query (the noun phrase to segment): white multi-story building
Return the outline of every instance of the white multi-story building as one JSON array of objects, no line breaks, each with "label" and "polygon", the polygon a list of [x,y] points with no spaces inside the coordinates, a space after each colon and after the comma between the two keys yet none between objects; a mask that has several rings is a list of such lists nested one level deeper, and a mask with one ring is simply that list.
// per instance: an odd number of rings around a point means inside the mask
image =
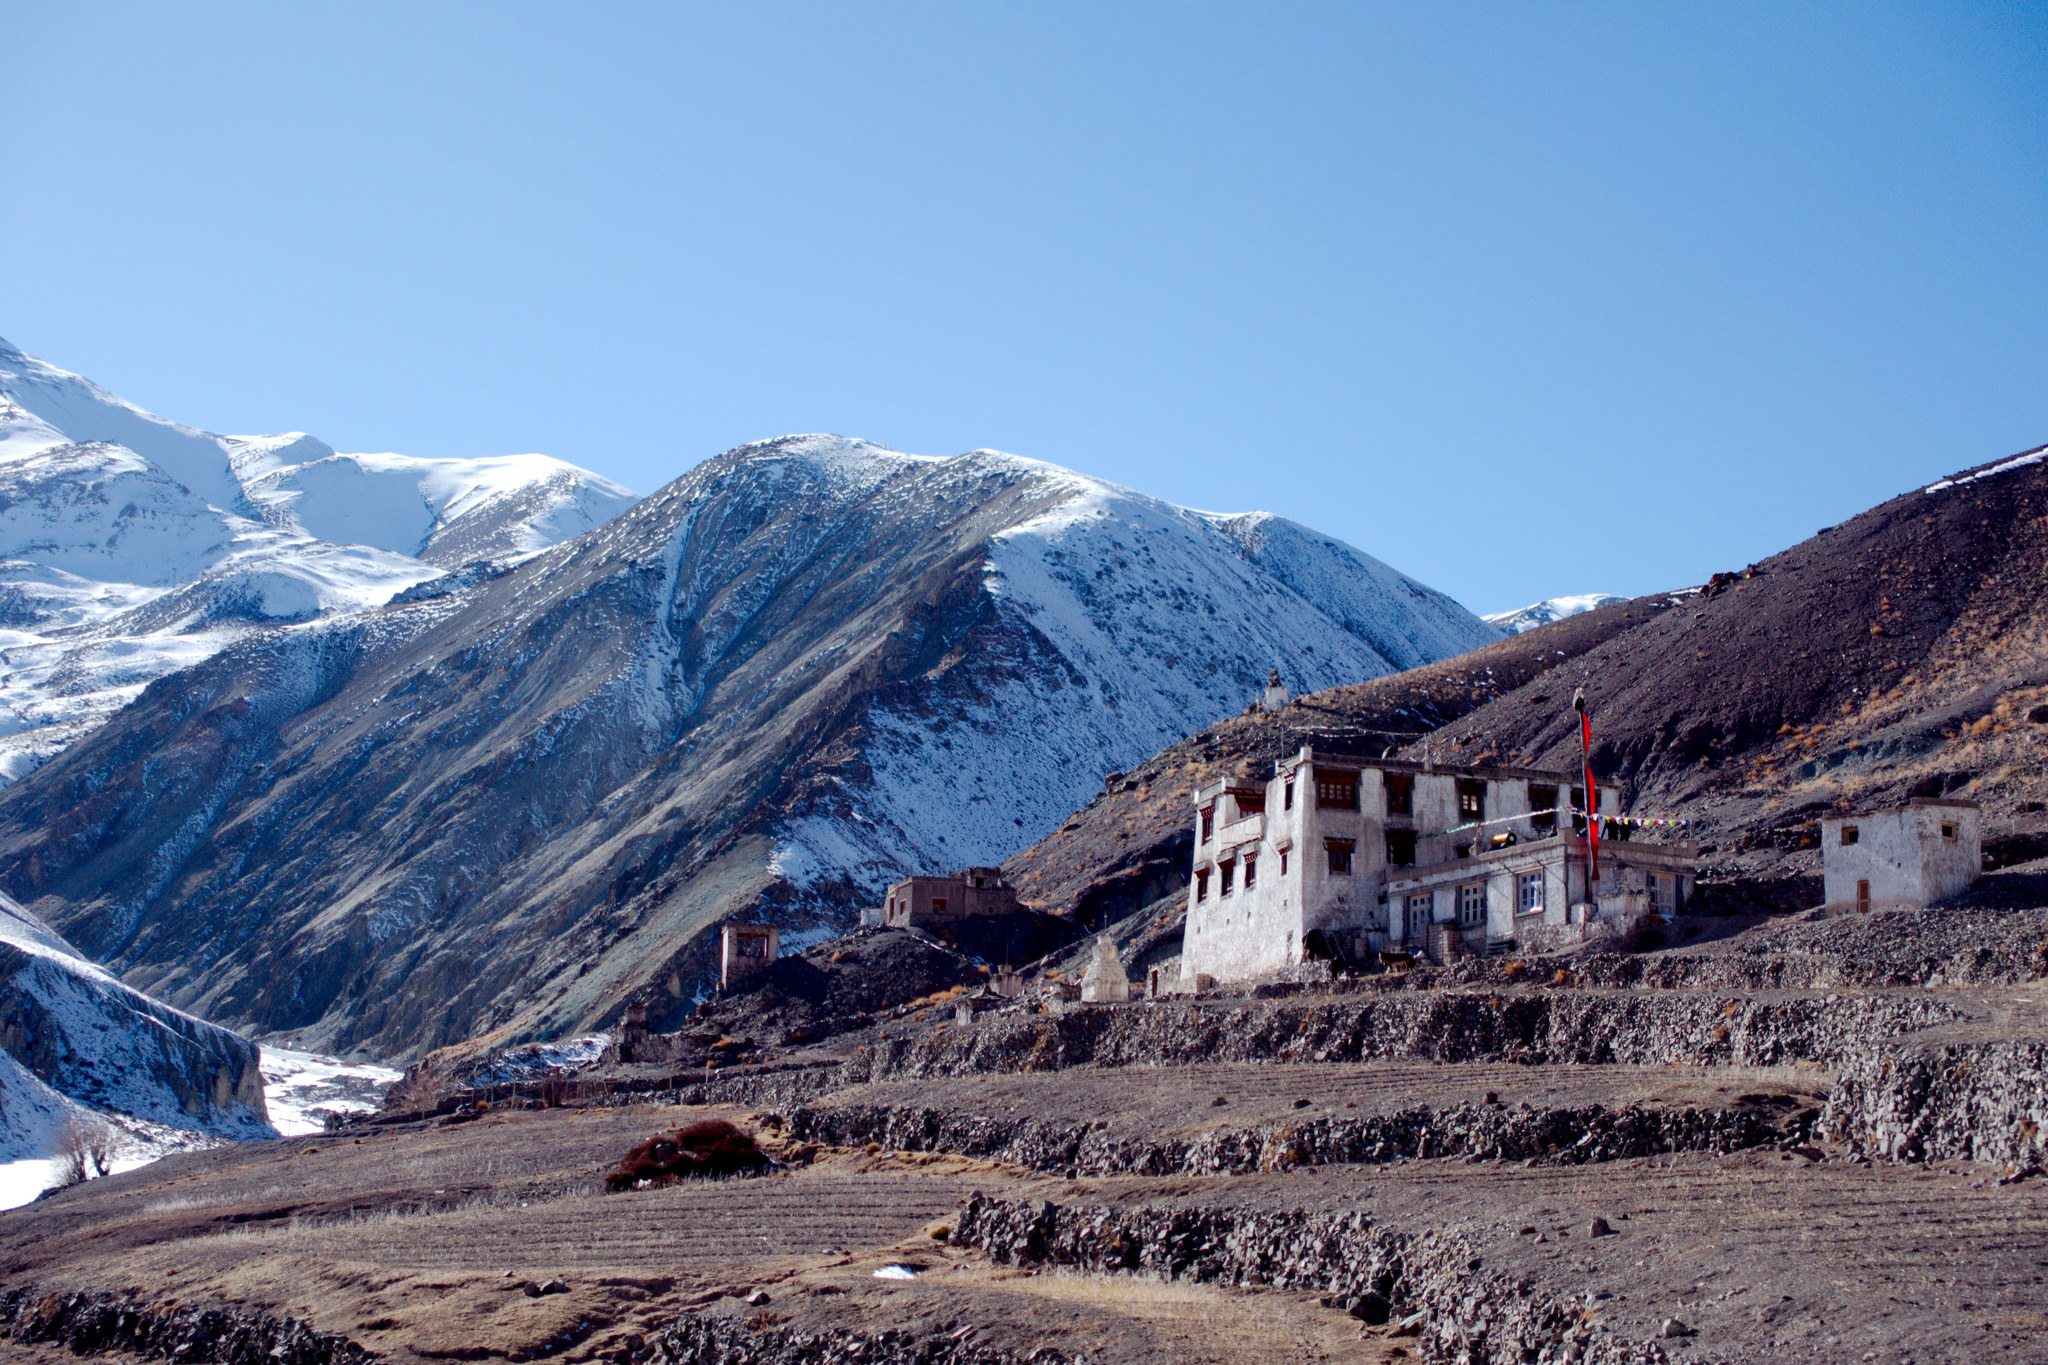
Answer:
[{"label": "white multi-story building", "polygon": [[1630,839],[1611,792],[1602,791],[1601,815],[1611,833],[1600,844],[1599,877],[1588,886],[1583,791],[1576,774],[1512,768],[1444,768],[1424,763],[1323,754],[1307,748],[1278,764],[1270,781],[1219,781],[1195,792],[1195,845],[1181,966],[1183,986],[1280,975],[1315,957],[1357,961],[1389,948],[1443,958],[1505,941],[1569,942],[1655,914],[1677,915],[1691,896],[1697,867],[1695,847]]}]

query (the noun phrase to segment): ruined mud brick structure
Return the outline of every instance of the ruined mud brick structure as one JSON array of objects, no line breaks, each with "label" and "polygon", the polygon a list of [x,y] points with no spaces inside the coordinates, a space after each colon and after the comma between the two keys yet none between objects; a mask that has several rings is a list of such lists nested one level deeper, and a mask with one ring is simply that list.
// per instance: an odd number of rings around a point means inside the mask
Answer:
[{"label": "ruined mud brick structure", "polygon": [[1824,901],[1826,908],[1863,911],[1926,908],[1959,894],[1974,882],[1982,871],[1981,809],[1974,801],[1919,798],[1900,808],[1825,818],[1822,822]]},{"label": "ruined mud brick structure", "polygon": [[728,990],[766,968],[775,961],[779,950],[779,931],[774,925],[729,923],[721,928],[720,957],[720,990]]},{"label": "ruined mud brick structure", "polygon": [[912,876],[889,886],[882,906],[881,925],[891,928],[935,928],[969,919],[1013,913],[1022,908],[1013,890],[1004,883],[999,868],[973,866],[951,876]]},{"label": "ruined mud brick structure", "polygon": [[1584,790],[1576,773],[1512,768],[1450,768],[1410,761],[1339,756],[1305,748],[1277,764],[1271,780],[1225,779],[1195,792],[1195,841],[1181,969],[1183,987],[1285,974],[1315,957],[1362,960],[1374,952],[1398,950],[1439,960],[1511,941],[1554,947],[1625,929],[1651,915],[1676,916],[1692,895],[1698,849],[1684,843],[1652,843],[1629,837],[1640,828],[1614,809],[1614,793],[1603,789],[1597,878],[1588,878]]}]

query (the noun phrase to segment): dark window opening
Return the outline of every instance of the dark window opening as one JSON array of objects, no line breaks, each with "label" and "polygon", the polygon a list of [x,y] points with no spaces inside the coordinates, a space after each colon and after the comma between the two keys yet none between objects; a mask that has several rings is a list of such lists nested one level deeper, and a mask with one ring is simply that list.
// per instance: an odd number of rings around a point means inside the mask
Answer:
[{"label": "dark window opening", "polygon": [[1587,830],[1587,822],[1585,811],[1587,798],[1583,787],[1573,787],[1570,791],[1570,804],[1573,810],[1572,825],[1574,833],[1583,835]]},{"label": "dark window opening", "polygon": [[1384,778],[1388,815],[1413,815],[1414,776],[1408,774],[1387,774]]},{"label": "dark window opening", "polygon": [[1855,845],[1859,842],[1860,834],[1859,827],[1854,825],[1845,825],[1840,829],[1839,842],[1841,846]]},{"label": "dark window opening", "polygon": [[1284,849],[1279,852],[1279,867],[1280,873],[1283,877],[1288,873],[1289,857],[1289,851]]},{"label": "dark window opening", "polygon": [[1957,838],[1957,825],[1952,822],[1943,822],[1941,826],[1941,835],[1944,840],[1954,842]]},{"label": "dark window opening", "polygon": [[1232,894],[1234,881],[1235,867],[1235,860],[1225,860],[1219,863],[1219,896],[1226,897]]},{"label": "dark window opening", "polygon": [[1201,808],[1199,820],[1200,829],[1199,834],[1199,842],[1206,843],[1213,837],[1214,823],[1214,806]]},{"label": "dark window opening", "polygon": [[1472,779],[1457,779],[1456,788],[1459,817],[1466,820],[1483,820],[1485,816],[1485,781]]},{"label": "dark window opening", "polygon": [[1293,810],[1295,783],[1291,776],[1285,780],[1283,788],[1283,810]]},{"label": "dark window opening", "polygon": [[1263,792],[1257,793],[1245,793],[1237,795],[1237,807],[1240,818],[1263,813],[1265,809],[1265,797]]},{"label": "dark window opening", "polygon": [[1243,885],[1248,892],[1255,886],[1257,860],[1255,855],[1247,854],[1243,861],[1244,872]]},{"label": "dark window opening", "polygon": [[1390,830],[1386,831],[1387,862],[1394,866],[1411,866],[1415,864],[1417,853],[1417,833],[1412,830]]},{"label": "dark window opening", "polygon": [[931,900],[931,908],[934,913],[944,912],[948,906],[948,900],[944,897],[933,897]]},{"label": "dark window opening", "polygon": [[1330,840],[1325,842],[1329,863],[1329,874],[1335,876],[1347,876],[1351,874],[1354,845],[1351,841],[1341,840]]},{"label": "dark window opening", "polygon": [[1210,871],[1207,867],[1196,870],[1195,879],[1195,899],[1199,902],[1207,899]]},{"label": "dark window opening", "polygon": [[1548,837],[1556,833],[1558,822],[1556,811],[1558,803],[1558,788],[1554,785],[1542,785],[1532,784],[1530,788],[1531,820],[1533,832],[1539,837]]},{"label": "dark window opening", "polygon": [[1318,808],[1356,810],[1358,806],[1358,787],[1357,774],[1340,772],[1325,773],[1319,770],[1315,776]]}]

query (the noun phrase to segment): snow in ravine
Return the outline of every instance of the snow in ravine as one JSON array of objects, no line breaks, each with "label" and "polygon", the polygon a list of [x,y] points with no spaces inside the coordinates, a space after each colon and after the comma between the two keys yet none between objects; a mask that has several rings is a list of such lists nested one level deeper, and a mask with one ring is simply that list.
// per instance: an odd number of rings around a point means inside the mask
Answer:
[{"label": "snow in ravine", "polygon": [[357,1063],[264,1045],[261,1060],[266,1105],[270,1122],[280,1135],[288,1137],[325,1131],[328,1116],[370,1113],[379,1108],[385,1092],[401,1078],[401,1071],[373,1064]]},{"label": "snow in ravine", "polygon": [[480,559],[516,560],[600,525],[636,500],[633,493],[608,480],[542,454],[453,460],[337,452],[309,435],[223,436],[164,420],[0,340],[0,785],[18,779],[75,741],[157,678],[198,662],[257,629],[283,628],[372,608],[459,565]]}]

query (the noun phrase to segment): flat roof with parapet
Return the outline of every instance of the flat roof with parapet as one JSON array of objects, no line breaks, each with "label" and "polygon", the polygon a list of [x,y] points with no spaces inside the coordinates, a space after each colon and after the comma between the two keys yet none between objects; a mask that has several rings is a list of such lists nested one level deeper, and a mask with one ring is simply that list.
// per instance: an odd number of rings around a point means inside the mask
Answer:
[{"label": "flat roof with parapet", "polygon": [[[1583,777],[1576,769],[1543,769],[1501,766],[1466,766],[1388,757],[1376,758],[1360,754],[1332,753],[1305,746],[1295,754],[1275,761],[1275,775],[1297,770],[1303,765],[1319,765],[1355,771],[1364,770],[1487,780],[1526,780],[1567,783]],[[1263,791],[1267,781],[1238,775],[1195,788],[1195,800],[1198,805],[1226,791]]]},{"label": "flat roof with parapet", "polygon": [[1901,805],[1863,810],[1844,811],[1822,817],[1824,821],[1837,821],[1863,819],[1892,814],[1901,814],[1916,808],[1942,808],[1975,810],[1982,811],[1981,803],[1973,800],[1953,798],[1912,798]]}]

